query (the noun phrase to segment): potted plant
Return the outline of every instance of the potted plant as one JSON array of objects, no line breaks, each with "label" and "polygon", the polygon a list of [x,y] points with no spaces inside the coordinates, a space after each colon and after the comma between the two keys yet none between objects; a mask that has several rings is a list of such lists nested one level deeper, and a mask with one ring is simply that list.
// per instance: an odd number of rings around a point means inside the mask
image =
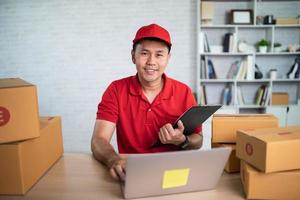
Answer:
[{"label": "potted plant", "polygon": [[273,46],[274,48],[274,52],[280,52],[281,50],[282,44],[278,42],[275,42]]},{"label": "potted plant", "polygon": [[257,46],[259,50],[260,53],[266,53],[267,51],[267,49],[270,44],[270,42],[265,39],[261,39],[261,40],[257,42]]}]

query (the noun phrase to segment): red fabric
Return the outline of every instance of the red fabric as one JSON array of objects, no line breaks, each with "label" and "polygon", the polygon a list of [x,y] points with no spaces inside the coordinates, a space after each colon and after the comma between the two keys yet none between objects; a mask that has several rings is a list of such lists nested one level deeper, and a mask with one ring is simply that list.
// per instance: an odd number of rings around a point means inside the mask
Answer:
[{"label": "red fabric", "polygon": [[[158,139],[159,129],[165,124],[175,122],[178,117],[187,109],[196,104],[194,97],[189,87],[184,84],[163,75],[165,82],[163,89],[151,104],[148,101],[142,91],[137,75],[112,82],[104,93],[101,101],[98,106],[97,119],[107,120],[116,123],[118,148],[120,153],[139,153],[162,152],[176,150],[180,149],[177,146],[173,145],[162,146],[154,148],[149,147]],[[195,132],[200,132],[203,127],[199,127]]]}]

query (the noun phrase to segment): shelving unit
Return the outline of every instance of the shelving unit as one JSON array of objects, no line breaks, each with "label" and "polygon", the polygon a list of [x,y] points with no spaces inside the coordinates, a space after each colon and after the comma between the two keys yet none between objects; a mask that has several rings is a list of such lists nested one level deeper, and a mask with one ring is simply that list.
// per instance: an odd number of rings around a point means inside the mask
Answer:
[{"label": "shelving unit", "polygon": [[[294,63],[295,59],[300,56],[300,52],[275,52],[273,47],[276,42],[282,43],[285,50],[289,44],[300,44],[300,24],[282,25],[275,24],[267,25],[257,25],[256,17],[261,16],[272,15],[276,18],[296,17],[299,15],[300,1],[286,0],[249,0],[239,1],[235,0],[221,1],[216,0],[204,1],[198,0],[197,5],[197,74],[196,80],[198,103],[202,104],[204,98],[202,93],[204,85],[206,104],[223,104],[224,89],[230,86],[232,99],[229,105],[223,106],[227,109],[231,109],[236,113],[261,113],[272,112],[272,108],[278,109],[278,107],[285,109],[289,106],[298,106],[298,100],[300,97],[300,79],[289,79],[285,76],[289,71]],[[232,9],[247,9],[252,10],[253,15],[252,24],[241,25],[229,24],[228,15]],[[232,63],[238,60],[244,60],[247,66],[247,75],[245,80],[227,79],[227,75]],[[201,6],[202,2],[213,2],[214,10],[214,17],[211,25],[201,25]],[[284,92],[288,93],[289,99],[288,106],[272,106],[272,92]],[[269,101],[262,105],[255,104],[258,89],[265,84],[269,91]],[[234,46],[232,52],[223,52],[222,50],[225,33],[234,33]],[[218,79],[209,79],[203,73],[208,59],[212,61]],[[258,53],[254,45],[261,39],[267,39],[271,44],[266,53]],[[255,67],[256,63],[263,75],[262,79],[254,79]],[[243,40],[247,45],[247,50],[243,52],[239,52],[238,45]],[[277,79],[270,79],[269,71],[277,69]],[[208,41],[211,51],[209,52],[205,51],[205,41]],[[238,90],[240,90],[244,99],[244,103],[239,102],[239,94]],[[206,65],[205,70],[208,70]]]}]

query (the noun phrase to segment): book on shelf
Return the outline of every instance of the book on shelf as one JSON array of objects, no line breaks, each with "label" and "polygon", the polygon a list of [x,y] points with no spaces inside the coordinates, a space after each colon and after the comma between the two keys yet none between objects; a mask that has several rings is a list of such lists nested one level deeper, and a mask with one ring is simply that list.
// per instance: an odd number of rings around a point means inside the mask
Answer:
[{"label": "book on shelf", "polygon": [[270,88],[268,86],[264,85],[263,85],[259,87],[256,93],[255,102],[256,105],[264,106],[267,105],[270,98],[269,95],[270,97]]},{"label": "book on shelf", "polygon": [[227,79],[235,79],[237,74],[239,70],[240,65],[240,61],[238,60],[237,60],[233,62],[230,67],[226,76]]},{"label": "book on shelf", "polygon": [[208,38],[206,33],[204,33],[204,51],[207,52],[211,52],[209,43]]},{"label": "book on shelf", "polygon": [[223,40],[223,52],[236,52],[237,46],[237,41],[236,43],[237,38],[236,33],[226,33]]},{"label": "book on shelf", "polygon": [[201,85],[200,88],[200,104],[202,105],[206,105],[207,104],[206,91],[205,85]]},{"label": "book on shelf", "polygon": [[254,78],[254,69],[253,65],[254,61],[253,63],[254,59],[253,56],[247,56],[247,66],[246,79],[249,80],[253,80]]},{"label": "book on shelf", "polygon": [[207,59],[207,64],[208,78],[211,79],[217,79],[217,77],[213,63],[211,59]]},{"label": "book on shelf", "polygon": [[232,96],[232,89],[230,85],[228,85],[224,88],[222,98],[222,104],[225,105],[229,105],[231,104]]},{"label": "book on shelf", "polygon": [[248,63],[247,65],[247,60],[243,60],[240,62],[240,66],[237,74],[236,77],[237,80],[245,80],[247,73]]},{"label": "book on shelf", "polygon": [[244,105],[245,103],[244,96],[243,98],[242,92],[240,87],[238,85],[237,90],[237,101],[239,105]]},{"label": "book on shelf", "polygon": [[200,73],[201,80],[202,79],[217,79],[217,76],[214,65],[211,59],[210,59],[206,56],[202,56],[201,59],[200,65],[201,63],[200,70],[201,75]]}]

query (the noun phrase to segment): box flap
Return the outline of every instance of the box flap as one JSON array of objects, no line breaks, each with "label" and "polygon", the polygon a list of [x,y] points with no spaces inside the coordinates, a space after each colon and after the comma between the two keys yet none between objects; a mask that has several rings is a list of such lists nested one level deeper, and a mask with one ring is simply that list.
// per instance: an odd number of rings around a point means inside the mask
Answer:
[{"label": "box flap", "polygon": [[216,118],[222,117],[222,118],[226,117],[230,118],[239,117],[248,117],[246,118],[253,117],[260,117],[264,118],[269,117],[267,118],[272,117],[274,117],[274,115],[270,114],[214,114],[213,117]]},{"label": "box flap", "polygon": [[283,141],[296,140],[300,140],[300,126],[294,126],[296,127],[278,128],[266,128],[248,131],[245,131],[241,130],[244,134],[249,135],[249,136],[258,138],[260,140],[267,142],[276,142]]},{"label": "box flap", "polygon": [[32,86],[34,85],[30,83],[23,80],[19,78],[6,78],[4,79],[0,79],[0,89],[5,88],[21,87]]}]

